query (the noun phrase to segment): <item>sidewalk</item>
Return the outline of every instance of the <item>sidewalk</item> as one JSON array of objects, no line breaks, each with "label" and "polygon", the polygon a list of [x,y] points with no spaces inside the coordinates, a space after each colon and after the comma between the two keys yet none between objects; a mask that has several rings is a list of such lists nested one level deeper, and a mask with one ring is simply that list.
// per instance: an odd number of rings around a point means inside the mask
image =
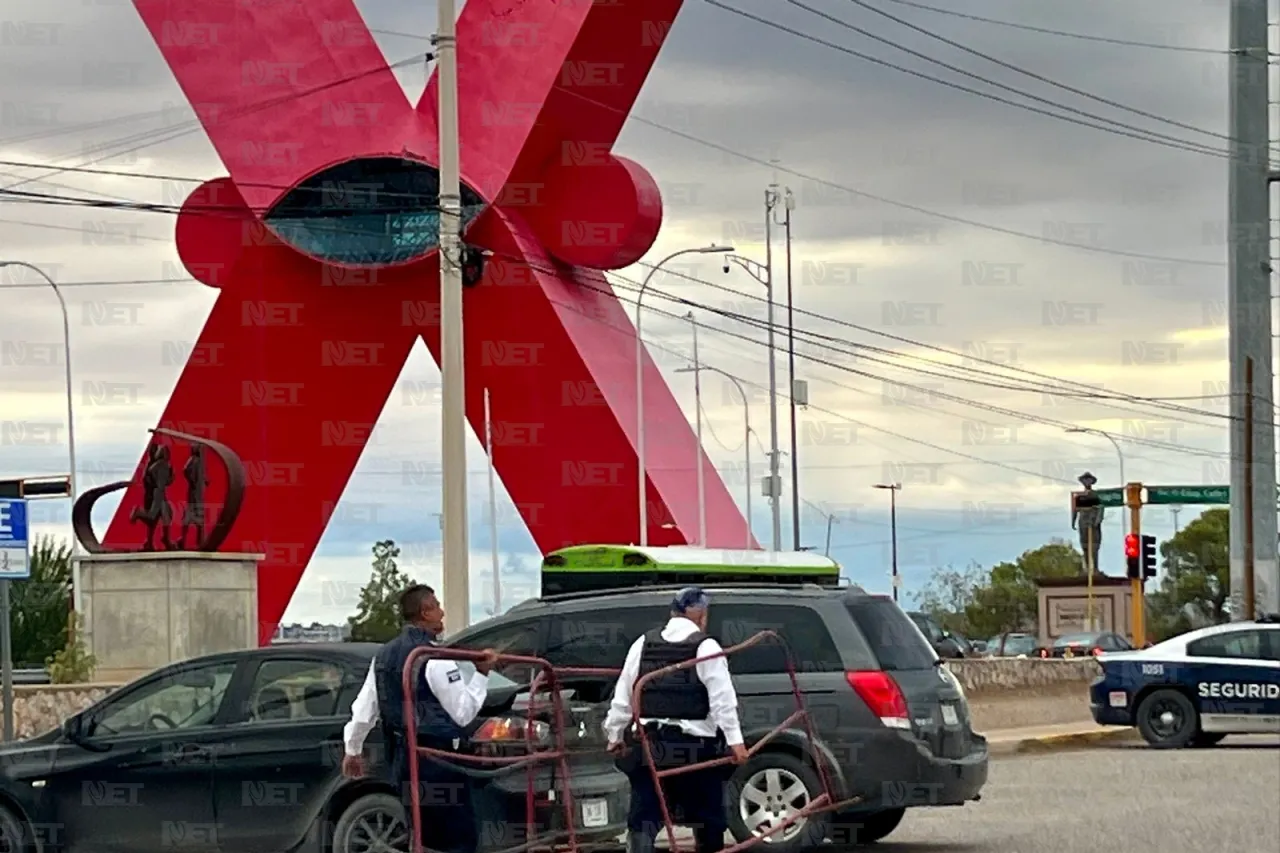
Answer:
[{"label": "sidewalk", "polygon": [[1131,728],[1099,726],[1091,721],[1047,726],[997,730],[983,732],[988,741],[990,754],[994,757],[1025,753],[1103,745],[1134,740],[1139,737],[1137,731]]}]

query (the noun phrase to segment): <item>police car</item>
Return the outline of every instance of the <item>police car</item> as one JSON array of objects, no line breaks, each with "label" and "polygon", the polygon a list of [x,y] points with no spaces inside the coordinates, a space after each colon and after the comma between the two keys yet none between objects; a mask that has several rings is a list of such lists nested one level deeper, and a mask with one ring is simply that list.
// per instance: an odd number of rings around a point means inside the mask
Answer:
[{"label": "police car", "polygon": [[1103,654],[1098,657],[1103,673],[1090,687],[1090,704],[1094,719],[1101,725],[1136,726],[1148,744],[1160,748],[1215,745],[1229,734],[1280,733],[1280,616],[1271,616],[1252,622],[1237,622],[1192,631],[1142,650]]}]

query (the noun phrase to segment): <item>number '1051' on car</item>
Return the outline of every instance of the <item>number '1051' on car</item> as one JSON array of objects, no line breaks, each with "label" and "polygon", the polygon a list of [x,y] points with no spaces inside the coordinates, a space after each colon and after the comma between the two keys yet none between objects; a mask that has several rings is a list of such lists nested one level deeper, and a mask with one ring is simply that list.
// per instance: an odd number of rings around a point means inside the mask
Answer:
[{"label": "number '1051' on car", "polygon": [[1135,726],[1150,745],[1162,748],[1214,745],[1230,734],[1280,733],[1280,618],[1271,617],[1252,622],[1238,622],[1192,631],[1140,651],[1103,654],[1098,658],[1103,674],[1091,684],[1090,703],[1094,719],[1101,725]]}]

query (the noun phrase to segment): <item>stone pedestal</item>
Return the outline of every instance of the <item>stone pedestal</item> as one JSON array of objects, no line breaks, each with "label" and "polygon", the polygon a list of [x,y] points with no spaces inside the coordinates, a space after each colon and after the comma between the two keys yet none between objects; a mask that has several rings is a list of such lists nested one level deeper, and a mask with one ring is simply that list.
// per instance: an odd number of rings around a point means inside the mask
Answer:
[{"label": "stone pedestal", "polygon": [[258,646],[258,554],[170,552],[80,555],[85,642],[88,650],[96,658],[94,681],[124,683],[169,663],[202,655],[251,648]]},{"label": "stone pedestal", "polygon": [[[1062,636],[1090,631],[1087,621],[1089,590],[1088,578],[1058,579],[1039,582],[1038,605],[1039,642],[1046,646]],[[1114,632],[1126,637],[1132,636],[1131,582],[1127,579],[1098,574],[1094,576],[1092,594],[1095,623],[1094,630],[1105,632]]]}]

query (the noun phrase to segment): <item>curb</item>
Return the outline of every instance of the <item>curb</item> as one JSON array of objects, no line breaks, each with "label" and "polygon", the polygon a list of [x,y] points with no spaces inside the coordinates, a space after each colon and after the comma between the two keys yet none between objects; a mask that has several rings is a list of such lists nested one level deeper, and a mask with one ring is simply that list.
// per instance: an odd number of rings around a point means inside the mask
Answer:
[{"label": "curb", "polygon": [[1002,756],[1044,753],[1104,746],[1122,742],[1139,740],[1138,732],[1130,727],[1104,730],[1052,735],[1002,742],[990,743],[988,749],[991,756]]}]

